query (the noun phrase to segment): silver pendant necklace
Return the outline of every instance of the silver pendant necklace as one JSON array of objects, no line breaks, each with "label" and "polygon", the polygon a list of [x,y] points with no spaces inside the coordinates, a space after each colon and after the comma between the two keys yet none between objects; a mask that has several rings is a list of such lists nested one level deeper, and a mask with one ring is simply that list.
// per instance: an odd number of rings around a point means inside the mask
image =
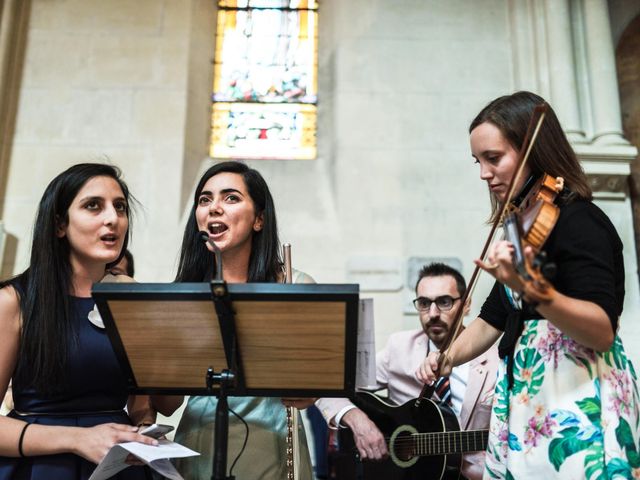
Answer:
[{"label": "silver pendant necklace", "polygon": [[96,304],[93,308],[88,314],[88,320],[94,325],[99,328],[103,329],[106,327],[105,326],[98,309]]}]

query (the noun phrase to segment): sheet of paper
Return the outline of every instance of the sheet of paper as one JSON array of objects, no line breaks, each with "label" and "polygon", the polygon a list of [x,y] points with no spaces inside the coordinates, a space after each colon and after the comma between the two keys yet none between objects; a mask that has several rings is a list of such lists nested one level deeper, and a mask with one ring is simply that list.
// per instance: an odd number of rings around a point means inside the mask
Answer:
[{"label": "sheet of paper", "polygon": [[184,480],[182,476],[178,472],[173,465],[169,459],[160,459],[152,462],[150,466],[153,470],[161,475],[165,478],[172,480]]},{"label": "sheet of paper", "polygon": [[160,440],[157,446],[146,445],[138,442],[130,442],[118,444],[114,446],[96,468],[89,480],[106,480],[125,468],[129,466],[125,461],[128,455],[132,454],[158,473],[172,480],[183,480],[183,478],[177,471],[168,459],[173,458],[179,458],[199,455],[199,453],[189,449],[177,443],[166,440]]},{"label": "sheet of paper", "polygon": [[356,388],[367,390],[376,388],[376,366],[375,359],[376,355],[375,344],[375,332],[373,314],[373,298],[360,299],[358,322],[357,351],[356,370]]},{"label": "sheet of paper", "polygon": [[119,445],[114,445],[93,472],[89,479],[90,480],[101,480],[108,479],[129,466],[125,461],[129,453],[126,449],[121,448]]}]

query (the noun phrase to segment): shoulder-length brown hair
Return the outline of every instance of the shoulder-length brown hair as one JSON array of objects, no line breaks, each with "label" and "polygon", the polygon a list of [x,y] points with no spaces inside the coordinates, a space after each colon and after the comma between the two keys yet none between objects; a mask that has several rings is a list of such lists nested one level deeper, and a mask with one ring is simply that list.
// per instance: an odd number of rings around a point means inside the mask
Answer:
[{"label": "shoulder-length brown hair", "polygon": [[[539,133],[528,160],[528,165],[533,175],[546,173],[554,177],[564,177],[565,185],[577,198],[592,200],[592,192],[584,172],[575,153],[571,147],[553,109],[549,106]],[[535,107],[545,101],[542,97],[527,91],[520,91],[513,94],[499,97],[488,104],[475,118],[469,126],[469,134],[482,123],[488,122],[496,126],[515,150],[520,151],[525,138],[528,125]],[[492,211],[490,220],[492,223],[500,212],[500,206],[495,195],[491,194]]]}]

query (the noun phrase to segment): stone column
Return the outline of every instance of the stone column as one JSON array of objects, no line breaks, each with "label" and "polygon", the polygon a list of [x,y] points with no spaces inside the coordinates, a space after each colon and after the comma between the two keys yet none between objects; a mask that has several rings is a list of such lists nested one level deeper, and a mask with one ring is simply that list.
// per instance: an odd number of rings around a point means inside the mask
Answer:
[{"label": "stone column", "polygon": [[27,33],[27,28],[30,11],[31,0],[0,0],[0,218],[2,218],[8,167],[13,137],[19,92],[20,82],[22,74]]},{"label": "stone column", "polygon": [[548,64],[549,70],[549,80],[550,96],[549,101],[555,110],[564,129],[571,143],[581,143],[585,142],[584,128],[581,122],[580,112],[578,103],[574,53],[571,26],[571,14],[569,0],[545,0],[545,8]]},{"label": "stone column", "polygon": [[4,226],[2,221],[0,221],[0,270],[1,272],[2,268],[4,252],[5,239],[6,235],[4,230]]},{"label": "stone column", "polygon": [[613,42],[611,32],[608,9],[606,0],[583,0],[583,17],[584,21],[587,68],[590,90],[590,97],[592,109],[593,131],[593,143],[601,145],[629,145],[622,135],[621,118]]}]

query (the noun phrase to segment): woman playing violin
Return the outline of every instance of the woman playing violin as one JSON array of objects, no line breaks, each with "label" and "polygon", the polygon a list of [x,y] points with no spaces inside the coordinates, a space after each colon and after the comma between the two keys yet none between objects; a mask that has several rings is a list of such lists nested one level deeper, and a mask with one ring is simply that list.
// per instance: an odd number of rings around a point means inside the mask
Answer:
[{"label": "woman playing violin", "polygon": [[[522,175],[516,186],[516,206],[534,180],[544,174],[564,178],[564,188],[554,200],[560,214],[543,247],[549,263],[555,265],[556,274],[542,285],[523,279],[514,269],[514,244],[504,239],[491,245],[485,261],[477,260],[477,265],[497,279],[477,318],[455,339],[445,359],[432,354],[419,369],[418,376],[427,383],[447,374],[453,366],[465,363],[490,347],[502,335],[499,348],[502,359],[494,400],[484,478],[538,478],[635,478],[640,469],[638,450],[638,395],[635,373],[616,332],[624,298],[624,271],[621,241],[608,217],[591,202],[592,196],[586,177],[553,111],[549,108]],[[469,128],[472,154],[480,169],[480,177],[489,185],[494,221],[501,213],[533,110],[545,100],[533,93],[520,92],[491,101],[474,119]],[[531,247],[525,247],[525,259],[532,265],[535,254]]]}]

